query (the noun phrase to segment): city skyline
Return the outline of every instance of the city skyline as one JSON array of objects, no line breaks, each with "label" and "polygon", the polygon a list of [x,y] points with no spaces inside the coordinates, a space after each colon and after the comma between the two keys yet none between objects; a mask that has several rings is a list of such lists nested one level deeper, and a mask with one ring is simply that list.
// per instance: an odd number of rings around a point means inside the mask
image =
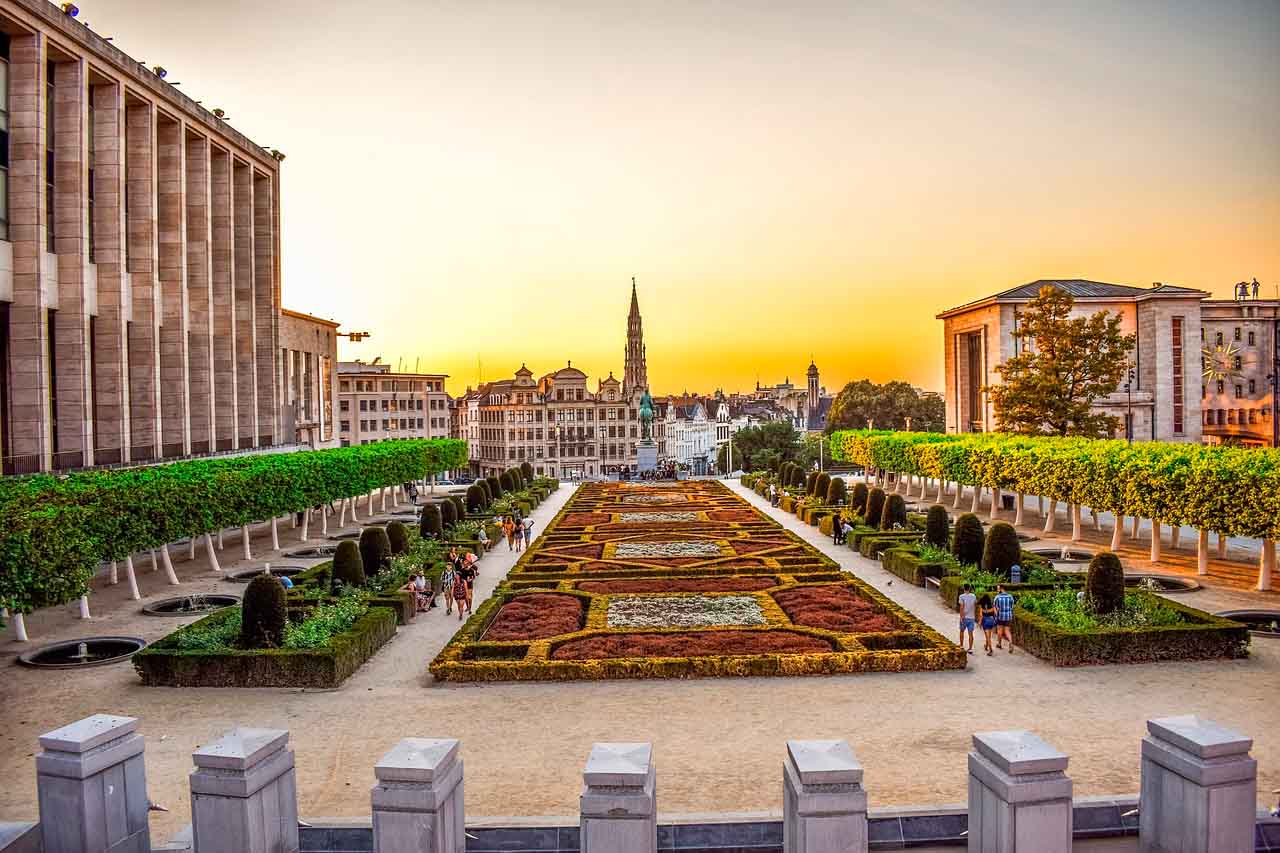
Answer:
[{"label": "city skyline", "polygon": [[477,355],[495,377],[528,360],[555,366],[568,357],[600,377],[619,369],[629,277],[637,276],[645,306],[650,376],[655,388],[745,389],[799,374],[813,354],[832,393],[852,378],[901,379],[935,390],[941,387],[941,335],[934,313],[1033,279],[1076,277],[1142,286],[1161,280],[1229,296],[1233,282],[1257,276],[1269,295],[1280,278],[1280,115],[1271,105],[1280,80],[1280,8],[1247,4],[1147,4],[1037,9],[1017,5],[809,4],[783,12],[744,2],[727,15],[711,7],[526,5],[382,3],[373,17],[351,3],[166,5],[152,0],[85,1],[80,17],[135,58],[165,65],[184,93],[227,111],[232,126],[288,156],[282,170],[283,302],[374,335],[365,344],[343,344],[341,357],[403,359],[449,375],[451,393],[475,382]]}]

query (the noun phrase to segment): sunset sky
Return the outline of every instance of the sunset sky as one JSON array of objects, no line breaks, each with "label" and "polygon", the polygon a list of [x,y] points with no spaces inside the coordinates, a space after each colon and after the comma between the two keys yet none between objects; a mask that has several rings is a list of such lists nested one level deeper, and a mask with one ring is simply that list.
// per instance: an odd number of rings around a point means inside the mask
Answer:
[{"label": "sunset sky", "polygon": [[630,276],[638,277],[653,390],[664,393],[800,380],[812,354],[832,392],[852,378],[903,379],[938,389],[942,375],[940,310],[1037,278],[1079,277],[1145,286],[1161,280],[1230,295],[1231,283],[1256,276],[1275,297],[1280,270],[1280,2],[788,2],[461,2],[298,0],[79,0],[80,18],[135,58],[164,65],[190,96],[227,110],[232,125],[263,145],[282,149],[284,304],[373,334],[341,353],[451,374],[450,389],[504,377],[526,362],[538,374],[571,360],[592,375],[621,374]]}]

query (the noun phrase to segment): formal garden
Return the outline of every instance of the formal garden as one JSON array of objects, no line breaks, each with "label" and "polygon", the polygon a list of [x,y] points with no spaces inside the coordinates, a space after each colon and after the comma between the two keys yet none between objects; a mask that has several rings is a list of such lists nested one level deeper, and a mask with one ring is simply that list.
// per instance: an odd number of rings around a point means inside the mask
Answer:
[{"label": "formal garden", "polygon": [[582,486],[489,598],[429,666],[435,678],[447,681],[498,681],[824,674],[873,671],[908,671],[964,668],[965,654],[906,610],[849,573],[713,480],[661,484],[593,483]]}]

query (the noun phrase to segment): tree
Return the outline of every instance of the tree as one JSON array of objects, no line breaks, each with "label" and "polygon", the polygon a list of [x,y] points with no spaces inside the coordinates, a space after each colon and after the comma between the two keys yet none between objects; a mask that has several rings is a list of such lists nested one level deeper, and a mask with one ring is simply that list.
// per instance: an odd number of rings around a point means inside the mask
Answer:
[{"label": "tree", "polygon": [[1046,285],[1024,309],[1012,334],[1020,352],[994,367],[1002,382],[982,389],[988,394],[1001,430],[1018,433],[1103,438],[1114,435],[1120,425],[1119,418],[1094,411],[1094,402],[1116,391],[1129,364],[1128,358],[1135,345],[1135,336],[1121,334],[1119,316],[1103,310],[1087,316],[1070,317],[1074,302],[1073,296],[1060,289]]},{"label": "tree", "polygon": [[[739,469],[744,470],[745,458],[742,450],[737,445],[735,436],[732,452],[732,465],[729,460],[729,443],[721,445],[717,452],[717,471],[727,474]],[[758,466],[765,469],[769,466]]]},{"label": "tree", "polygon": [[828,433],[842,429],[865,429],[870,421],[875,428],[896,430],[905,429],[909,418],[912,431],[941,431],[945,429],[945,404],[941,395],[917,389],[906,382],[894,381],[878,385],[866,379],[848,383],[833,401],[828,415],[826,429]]},{"label": "tree", "polygon": [[[796,462],[811,467],[816,454],[806,459],[806,447],[801,435],[789,421],[771,421],[739,429],[733,436],[735,468],[740,466],[747,471],[755,471],[778,468],[783,462]],[[723,469],[728,454],[727,445],[720,448],[718,455],[718,465]]]}]

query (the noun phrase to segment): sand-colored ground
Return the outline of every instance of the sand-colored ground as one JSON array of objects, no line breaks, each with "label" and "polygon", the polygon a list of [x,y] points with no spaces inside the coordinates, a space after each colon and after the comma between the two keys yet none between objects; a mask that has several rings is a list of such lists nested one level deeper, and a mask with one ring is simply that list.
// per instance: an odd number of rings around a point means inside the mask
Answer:
[{"label": "sand-colored ground", "polygon": [[[138,716],[147,739],[147,768],[151,797],[173,811],[152,816],[155,837],[166,838],[189,818],[190,751],[236,725],[288,728],[297,757],[300,809],[304,816],[367,816],[373,763],[404,735],[460,737],[466,764],[466,809],[471,816],[575,815],[583,760],[594,740],[648,740],[654,743],[660,778],[659,807],[665,813],[779,810],[784,741],[789,738],[847,738],[865,767],[872,805],[964,802],[969,733],[986,729],[1029,728],[1070,754],[1076,795],[1133,793],[1139,786],[1139,742],[1147,717],[1181,713],[1201,714],[1254,736],[1262,793],[1280,786],[1280,742],[1275,698],[1280,692],[1280,641],[1255,640],[1253,657],[1243,661],[1056,669],[1023,654],[974,657],[965,672],[860,675],[818,678],[442,686],[429,683],[424,667],[459,624],[435,611],[406,628],[339,691],[143,689],[128,665],[58,674],[13,667],[6,670],[0,727],[0,818],[32,818],[36,813],[33,759],[37,734],[90,713],[105,711]],[[141,617],[116,588],[95,594],[95,609],[103,614],[87,627],[62,610],[30,619],[33,636],[45,640],[111,632],[158,638],[179,622]],[[772,512],[779,521],[950,636],[957,620],[932,593],[896,582],[874,562],[863,560],[785,514]],[[1210,610],[1261,600],[1250,593],[1210,589],[1182,599]],[[487,595],[513,562],[504,544],[483,562],[478,594]],[[222,586],[195,563],[178,563],[185,590]],[[540,530],[572,490],[565,486],[534,513]],[[171,594],[160,577],[143,573],[144,596]],[[740,488],[740,494],[768,512],[765,502]],[[239,548],[228,542],[225,561]]]}]

